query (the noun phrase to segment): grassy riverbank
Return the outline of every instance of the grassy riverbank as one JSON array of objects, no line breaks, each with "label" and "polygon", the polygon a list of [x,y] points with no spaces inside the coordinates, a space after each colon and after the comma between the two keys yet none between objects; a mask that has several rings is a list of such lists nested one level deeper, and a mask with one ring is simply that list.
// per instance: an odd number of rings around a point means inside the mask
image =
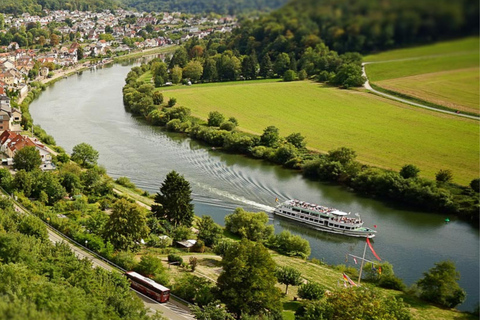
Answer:
[{"label": "grassy riverbank", "polygon": [[274,125],[280,129],[281,135],[286,136],[294,132],[299,132],[305,136],[309,147],[323,152],[343,146],[351,148],[357,152],[359,161],[371,165],[398,170],[409,162],[419,167],[423,176],[433,178],[440,169],[450,169],[454,174],[454,181],[466,185],[474,178],[479,176],[479,151],[478,122],[411,107],[363,92],[333,88],[313,82],[284,82],[276,80],[204,84],[189,86],[176,86],[161,89],[165,97],[176,97],[178,105],[189,107],[193,115],[205,119],[209,112],[216,110],[228,117],[234,116],[239,122],[240,129],[260,135],[267,126]]},{"label": "grassy riverbank", "polygon": [[367,56],[363,59],[367,62],[366,71],[370,81],[380,87],[455,110],[476,114],[480,114],[479,105],[480,96],[479,91],[479,37],[438,43],[431,45],[389,51],[374,55]]}]

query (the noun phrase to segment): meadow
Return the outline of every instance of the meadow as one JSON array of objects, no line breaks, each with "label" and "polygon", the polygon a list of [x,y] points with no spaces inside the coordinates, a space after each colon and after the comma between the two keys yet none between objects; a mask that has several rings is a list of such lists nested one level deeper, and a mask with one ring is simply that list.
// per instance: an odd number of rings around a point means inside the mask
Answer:
[{"label": "meadow", "polygon": [[260,135],[267,126],[275,125],[283,137],[295,132],[299,132],[306,137],[308,147],[321,152],[325,152],[340,147],[349,147],[356,151],[359,162],[399,171],[404,164],[414,164],[420,168],[422,177],[434,178],[439,169],[451,169],[456,183],[467,184],[479,175],[479,122],[412,107],[387,100],[365,92],[350,90],[342,90],[307,81],[299,82],[287,82],[267,80],[261,81],[205,84],[189,86],[176,86],[161,89],[165,97],[175,97],[178,105],[186,106],[191,109],[194,116],[206,119],[210,111],[219,111],[227,117],[236,117],[239,123],[239,129]]},{"label": "meadow", "polygon": [[366,71],[370,81],[380,87],[449,108],[480,115],[479,104],[480,95],[479,90],[479,38],[475,37],[412,48],[394,50],[374,55],[367,56],[363,59],[367,62]]}]

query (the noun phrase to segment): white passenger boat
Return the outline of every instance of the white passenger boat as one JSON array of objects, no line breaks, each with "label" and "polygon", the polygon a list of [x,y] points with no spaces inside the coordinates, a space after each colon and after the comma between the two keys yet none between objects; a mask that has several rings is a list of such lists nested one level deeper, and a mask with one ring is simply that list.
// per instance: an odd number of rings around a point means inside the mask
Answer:
[{"label": "white passenger boat", "polygon": [[273,214],[289,219],[304,223],[313,228],[319,230],[354,237],[358,237],[371,238],[375,237],[376,230],[362,226],[364,223],[357,212],[353,217],[348,213],[339,210],[297,200],[287,200],[276,207]]}]

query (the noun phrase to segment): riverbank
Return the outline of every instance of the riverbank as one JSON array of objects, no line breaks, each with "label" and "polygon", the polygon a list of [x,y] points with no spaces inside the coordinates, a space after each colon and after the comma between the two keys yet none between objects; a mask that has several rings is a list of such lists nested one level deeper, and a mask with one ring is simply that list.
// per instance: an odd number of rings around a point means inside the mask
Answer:
[{"label": "riverbank", "polygon": [[[378,225],[379,234],[375,239],[375,248],[382,259],[391,262],[397,270],[398,275],[410,285],[419,278],[440,259],[450,259],[455,261],[462,276],[460,283],[467,290],[470,301],[461,310],[473,310],[478,289],[475,285],[478,265],[478,234],[464,223],[451,218],[451,222],[446,224],[443,217],[405,210],[397,210],[380,202],[360,197],[333,185],[313,183],[290,171],[255,160],[214,150],[182,136],[153,127],[125,112],[120,92],[129,69],[124,63],[96,72],[89,72],[60,81],[54,86],[41,93],[41,97],[35,100],[31,108],[36,122],[57,139],[57,143],[69,150],[80,142],[87,142],[100,152],[99,162],[107,168],[109,175],[115,178],[123,176],[128,177],[140,188],[154,194],[169,171],[176,170],[192,183],[195,212],[198,216],[211,215],[217,223],[223,224],[225,215],[230,213],[237,207],[243,207],[248,211],[267,210],[275,204],[275,198],[295,198],[361,213],[368,226]],[[277,233],[286,230],[308,239],[312,247],[312,257],[334,265],[344,263],[345,252],[358,254],[360,245],[357,240],[332,236],[306,229],[289,222],[273,217],[270,221],[275,227]],[[414,249],[408,244],[415,243]]]}]

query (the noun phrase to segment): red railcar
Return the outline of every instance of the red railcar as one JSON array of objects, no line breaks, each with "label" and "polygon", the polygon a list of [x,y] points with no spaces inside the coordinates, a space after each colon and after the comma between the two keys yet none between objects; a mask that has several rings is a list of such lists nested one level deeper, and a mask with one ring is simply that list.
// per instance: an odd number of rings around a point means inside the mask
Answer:
[{"label": "red railcar", "polygon": [[131,287],[138,291],[139,291],[155,300],[159,302],[168,302],[170,295],[170,289],[167,288],[157,283],[153,280],[143,276],[133,271],[125,272],[125,276],[130,280]]}]

